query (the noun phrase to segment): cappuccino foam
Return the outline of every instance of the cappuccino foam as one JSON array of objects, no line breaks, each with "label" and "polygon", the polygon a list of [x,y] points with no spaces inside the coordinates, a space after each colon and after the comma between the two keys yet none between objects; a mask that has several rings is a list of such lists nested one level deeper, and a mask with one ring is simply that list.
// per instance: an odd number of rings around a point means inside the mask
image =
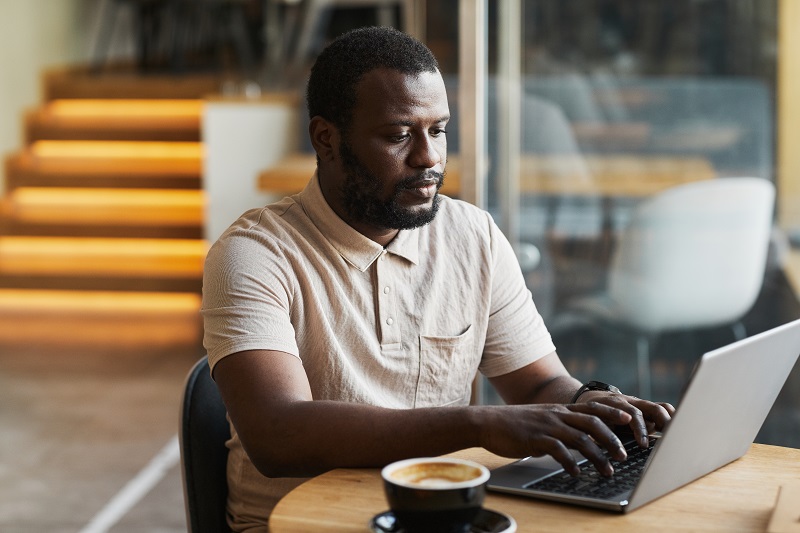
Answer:
[{"label": "cappuccino foam", "polygon": [[392,478],[403,482],[428,487],[445,488],[453,484],[472,480],[481,476],[481,470],[467,465],[442,462],[443,463],[436,462],[432,463],[422,463],[411,465],[397,470],[391,474]]}]

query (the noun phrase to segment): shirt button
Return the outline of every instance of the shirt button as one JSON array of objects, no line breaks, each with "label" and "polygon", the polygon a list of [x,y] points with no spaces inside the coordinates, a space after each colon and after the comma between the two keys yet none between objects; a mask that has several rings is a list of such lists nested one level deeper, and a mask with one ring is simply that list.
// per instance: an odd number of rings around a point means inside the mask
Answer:
[{"label": "shirt button", "polygon": [[387,294],[390,292],[390,288],[389,286],[385,286],[383,290],[384,293]]},{"label": "shirt button", "polygon": [[391,317],[389,319],[388,317],[386,321],[387,325],[392,325],[394,321],[393,320]]}]

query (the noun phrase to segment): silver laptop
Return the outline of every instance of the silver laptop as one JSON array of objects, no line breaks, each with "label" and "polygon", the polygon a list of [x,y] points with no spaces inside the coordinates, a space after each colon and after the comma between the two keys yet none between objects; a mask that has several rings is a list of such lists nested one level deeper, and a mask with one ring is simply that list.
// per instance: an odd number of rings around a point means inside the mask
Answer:
[{"label": "silver laptop", "polygon": [[800,319],[704,354],[698,363],[680,401],[675,415],[662,434],[652,436],[650,447],[637,458],[638,446],[631,440],[626,446],[630,452],[625,462],[612,462],[616,473],[610,478],[602,478],[587,460],[577,454],[583,473],[577,477],[570,476],[550,457],[526,458],[493,470],[488,485],[488,489],[537,498],[622,512],[629,512],[705,475],[743,456],[749,449],[800,354]]}]

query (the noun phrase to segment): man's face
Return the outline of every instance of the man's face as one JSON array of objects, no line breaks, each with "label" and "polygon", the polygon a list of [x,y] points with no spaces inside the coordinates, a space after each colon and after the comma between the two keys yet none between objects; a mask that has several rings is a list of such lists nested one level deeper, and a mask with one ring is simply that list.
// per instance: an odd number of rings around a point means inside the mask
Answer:
[{"label": "man's face", "polygon": [[[395,184],[393,193],[385,198],[383,183],[380,177],[370,172],[354,153],[348,142],[344,140],[339,151],[345,173],[345,178],[342,188],[342,198],[347,215],[353,220],[388,229],[411,229],[430,223],[435,217],[440,201],[438,194],[434,195],[430,207],[409,208],[401,199],[406,190],[416,188],[420,182],[435,183],[437,192],[441,186],[444,177],[442,173],[431,170],[409,175]],[[429,193],[425,191],[423,197]]]},{"label": "man's face", "polygon": [[369,237],[376,233],[386,235],[388,230],[410,229],[429,223],[435,216],[439,203],[438,190],[442,185],[447,152],[445,127],[449,119],[449,111],[444,83],[439,72],[410,75],[387,69],[377,69],[364,76],[357,87],[357,99],[349,130],[342,136],[338,147],[339,165],[338,172],[333,173],[332,198],[325,196],[336,212],[353,227]]}]

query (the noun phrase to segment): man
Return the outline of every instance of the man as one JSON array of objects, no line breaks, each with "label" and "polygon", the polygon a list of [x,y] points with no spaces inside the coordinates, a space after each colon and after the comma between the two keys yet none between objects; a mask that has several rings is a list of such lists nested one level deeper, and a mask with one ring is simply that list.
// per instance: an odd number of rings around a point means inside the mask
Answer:
[{"label": "man", "polygon": [[[405,457],[439,455],[478,445],[507,457],[550,454],[572,472],[577,470],[570,448],[582,452],[605,476],[614,472],[603,451],[620,460],[626,455],[610,426],[629,425],[641,441],[650,429],[664,427],[674,408],[607,391],[576,393],[582,385],[565,371],[527,289],[510,245],[485,211],[439,195],[447,157],[446,127],[450,116],[444,84],[434,57],[425,46],[395,29],[369,28],[346,33],[325,49],[314,65],[308,84],[309,133],[318,157],[318,171],[302,193],[243,215],[214,245],[206,262],[204,288],[205,343],[213,373],[233,423],[228,469],[230,523],[235,531],[264,530],[271,507],[298,479],[338,467],[376,467]],[[478,370],[487,376],[508,406],[469,406],[470,385]]]}]

